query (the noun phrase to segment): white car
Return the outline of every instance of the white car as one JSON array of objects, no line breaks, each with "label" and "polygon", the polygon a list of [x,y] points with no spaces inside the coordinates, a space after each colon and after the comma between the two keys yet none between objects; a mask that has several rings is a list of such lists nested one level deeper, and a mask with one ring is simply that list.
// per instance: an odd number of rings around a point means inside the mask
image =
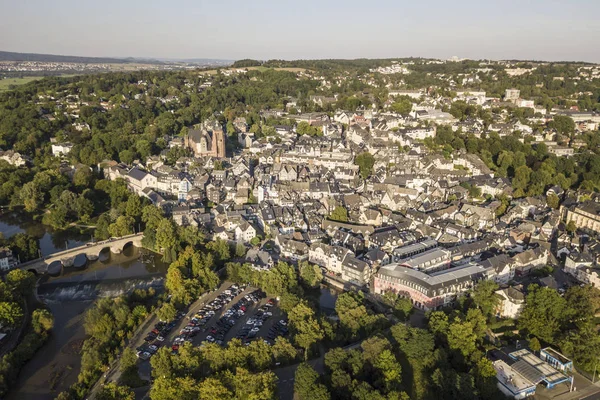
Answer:
[{"label": "white car", "polygon": [[257,327],[253,327],[255,328],[252,328],[250,332],[258,332],[260,329]]},{"label": "white car", "polygon": [[279,323],[280,324],[283,326],[286,326],[287,324],[287,322],[283,320],[280,320]]},{"label": "white car", "polygon": [[216,340],[211,336],[207,336],[206,340],[212,343],[213,342]]},{"label": "white car", "polygon": [[256,321],[254,319],[250,319],[245,323],[248,325],[253,325]]},{"label": "white car", "polygon": [[162,336],[159,336],[155,339],[158,341],[162,342],[166,339]]},{"label": "white car", "polygon": [[155,345],[151,345],[150,344],[149,349],[153,351],[157,351],[158,349],[159,348]]}]

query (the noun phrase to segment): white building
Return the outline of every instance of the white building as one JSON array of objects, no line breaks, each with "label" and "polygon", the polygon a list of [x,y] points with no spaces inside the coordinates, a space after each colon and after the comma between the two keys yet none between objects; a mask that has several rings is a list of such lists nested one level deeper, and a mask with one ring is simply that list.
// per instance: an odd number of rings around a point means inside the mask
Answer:
[{"label": "white building", "polygon": [[525,297],[523,293],[519,290],[510,286],[509,288],[499,290],[495,292],[500,298],[500,302],[499,303],[496,311],[498,316],[504,318],[516,319],[519,315],[523,309],[525,305]]},{"label": "white building", "polygon": [[73,146],[71,143],[55,143],[57,144],[52,144],[52,154],[56,157],[68,154],[72,150]]},{"label": "white building", "polygon": [[17,259],[14,257],[12,251],[8,248],[0,248],[0,271],[7,271],[14,268],[18,263]]},{"label": "white building", "polygon": [[247,243],[251,241],[256,235],[256,230],[250,224],[244,221],[235,228],[235,240],[238,242]]},{"label": "white building", "polygon": [[505,101],[516,102],[520,97],[520,90],[516,89],[512,88],[514,89],[506,89],[505,93],[505,97],[504,99]]},{"label": "white building", "polygon": [[535,394],[536,384],[535,384],[527,379],[502,360],[498,360],[493,363],[498,383],[497,386],[502,393],[511,398],[519,400],[520,399],[524,399]]}]

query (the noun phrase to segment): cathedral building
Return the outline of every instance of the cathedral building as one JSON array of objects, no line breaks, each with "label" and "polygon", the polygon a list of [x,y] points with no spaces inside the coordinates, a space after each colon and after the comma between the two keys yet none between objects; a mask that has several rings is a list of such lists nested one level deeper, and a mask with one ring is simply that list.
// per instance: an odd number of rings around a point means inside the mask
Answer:
[{"label": "cathedral building", "polygon": [[185,146],[193,151],[196,157],[225,157],[225,136],[222,129],[216,129],[209,131],[205,129],[190,129],[185,139]]}]

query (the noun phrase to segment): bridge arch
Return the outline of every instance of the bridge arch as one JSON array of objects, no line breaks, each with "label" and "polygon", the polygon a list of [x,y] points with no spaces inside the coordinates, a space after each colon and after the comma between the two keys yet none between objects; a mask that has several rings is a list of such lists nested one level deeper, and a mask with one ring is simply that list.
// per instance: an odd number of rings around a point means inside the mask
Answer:
[{"label": "bridge arch", "polygon": [[131,247],[136,247],[134,242],[135,241],[132,240],[128,241],[121,246],[121,251],[124,251],[126,248]]},{"label": "bridge arch", "polygon": [[61,260],[57,260],[52,262],[48,265],[47,271],[49,275],[54,276],[59,276],[62,272],[63,268],[63,264]]}]

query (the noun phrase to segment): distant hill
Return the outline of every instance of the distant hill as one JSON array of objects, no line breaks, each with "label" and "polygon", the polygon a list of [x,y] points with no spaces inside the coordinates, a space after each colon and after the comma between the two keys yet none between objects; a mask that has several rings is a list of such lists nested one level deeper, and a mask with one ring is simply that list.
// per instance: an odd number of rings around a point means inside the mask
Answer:
[{"label": "distant hill", "polygon": [[[0,61],[22,61],[45,62],[85,63],[105,63],[120,64],[138,62],[132,58],[123,58],[125,59],[102,57],[91,57],[69,56],[44,54],[26,53],[21,53],[0,51]],[[145,63],[158,63],[157,61],[153,61],[145,60]]]}]

